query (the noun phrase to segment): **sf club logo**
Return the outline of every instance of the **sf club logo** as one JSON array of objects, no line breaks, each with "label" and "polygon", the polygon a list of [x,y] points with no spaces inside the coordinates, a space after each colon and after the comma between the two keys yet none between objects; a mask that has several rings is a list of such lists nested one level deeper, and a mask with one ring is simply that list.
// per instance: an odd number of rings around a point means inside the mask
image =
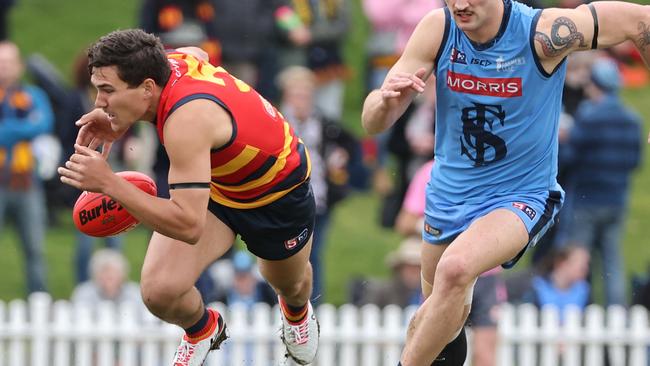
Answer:
[{"label": "sf club logo", "polygon": [[[506,114],[501,105],[489,105],[473,103],[473,107],[463,108],[461,117],[463,126],[463,132],[460,138],[461,148],[461,155],[466,156],[473,161],[475,167],[485,166],[500,160],[506,156],[507,148],[504,140],[491,132],[496,121],[504,126]],[[486,130],[486,125],[489,130]]]}]

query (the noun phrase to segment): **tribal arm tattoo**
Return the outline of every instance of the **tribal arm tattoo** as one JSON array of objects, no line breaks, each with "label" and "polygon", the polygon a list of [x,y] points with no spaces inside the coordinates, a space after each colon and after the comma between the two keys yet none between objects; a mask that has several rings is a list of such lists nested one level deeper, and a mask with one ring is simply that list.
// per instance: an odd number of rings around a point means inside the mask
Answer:
[{"label": "tribal arm tattoo", "polygon": [[[550,57],[554,57],[560,55],[574,45],[577,40],[580,48],[587,48],[583,34],[577,30],[577,27],[573,21],[567,17],[560,17],[555,19],[551,28],[551,37],[544,33],[537,31],[535,35],[535,40],[541,44],[542,50],[545,56]],[[568,30],[568,34],[561,36],[559,31],[562,29]]]},{"label": "tribal arm tattoo", "polygon": [[650,51],[647,46],[650,46],[650,26],[645,23],[642,20],[638,25],[639,33],[637,39],[637,46],[641,52],[646,52]]}]

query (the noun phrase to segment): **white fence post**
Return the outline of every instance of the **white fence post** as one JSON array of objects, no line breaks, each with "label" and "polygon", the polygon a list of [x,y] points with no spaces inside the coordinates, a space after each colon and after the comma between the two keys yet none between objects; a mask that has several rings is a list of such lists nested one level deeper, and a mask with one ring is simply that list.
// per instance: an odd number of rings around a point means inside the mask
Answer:
[{"label": "white fence post", "polygon": [[47,293],[36,293],[30,294],[29,301],[30,332],[32,336],[31,355],[31,366],[47,366],[49,362],[49,333],[50,327],[48,326],[49,314],[51,306],[51,298]]},{"label": "white fence post", "polygon": [[379,346],[383,335],[380,330],[381,324],[379,307],[369,304],[362,307],[361,310],[361,338],[363,343],[361,345],[361,361],[360,365],[367,366],[376,366],[380,365],[381,350]]},{"label": "white fence post", "polygon": [[519,335],[520,341],[517,366],[532,366],[536,365],[536,357],[537,355],[535,342],[538,335],[538,310],[533,304],[523,304],[518,308],[519,312]]},{"label": "white fence post", "polygon": [[607,310],[607,325],[606,336],[609,340],[606,342],[609,343],[608,350],[608,357],[610,362],[610,366],[625,366],[626,362],[625,337],[625,330],[627,322],[627,313],[625,307],[618,305],[612,305]]},{"label": "white fence post", "polygon": [[25,301],[21,300],[13,300],[9,305],[8,333],[12,335],[9,338],[9,350],[8,365],[26,365],[25,344],[28,323],[27,316],[27,305]]},{"label": "white fence post", "polygon": [[137,352],[137,346],[134,337],[135,334],[140,331],[137,326],[141,308],[137,304],[129,302],[125,302],[119,305],[117,324],[121,334],[118,338],[116,343],[119,342],[119,366],[135,366],[139,365]]},{"label": "white fence post", "polygon": [[248,327],[248,322],[247,318],[248,312],[244,306],[240,305],[236,305],[231,307],[229,323],[233,326],[231,332],[232,344],[227,348],[229,359],[226,365],[246,364],[247,357],[246,354],[248,332],[252,331]]},{"label": "white fence post", "polygon": [[338,340],[336,335],[336,331],[338,327],[336,320],[336,308],[330,304],[323,304],[317,308],[316,313],[320,326],[320,332],[321,336],[317,356],[317,362],[318,366],[336,365],[336,343]]},{"label": "white fence post", "polygon": [[340,321],[338,325],[340,332],[340,339],[342,343],[340,347],[340,357],[339,364],[344,365],[359,365],[358,360],[357,345],[359,342],[359,325],[358,308],[350,304],[344,304],[339,310],[339,317]]},{"label": "white fence post", "polygon": [[605,320],[604,311],[602,307],[594,305],[589,305],[585,311],[585,323],[583,337],[586,339],[587,345],[585,353],[585,364],[591,366],[602,366],[604,362],[604,348],[601,340],[606,331],[605,326]]},{"label": "white fence post", "polygon": [[499,323],[497,324],[498,340],[496,356],[497,357],[496,364],[502,366],[511,366],[515,365],[515,352],[513,339],[516,332],[516,309],[513,305],[505,303],[500,306],[499,311]]},{"label": "white fence post", "polygon": [[268,366],[268,360],[273,357],[273,348],[271,345],[275,339],[277,339],[279,329],[277,328],[273,329],[273,324],[271,312],[271,307],[265,303],[258,303],[253,306],[252,310],[253,312],[251,320],[248,327],[251,333],[249,335],[252,339],[253,352],[252,353],[252,364],[255,366]]},{"label": "white fence post", "polygon": [[58,301],[54,303],[53,308],[52,330],[54,338],[54,356],[53,360],[54,366],[68,366],[72,364],[71,362],[72,344],[70,340],[72,324],[71,323],[71,307],[69,303],[64,301]]},{"label": "white fence post", "polygon": [[564,335],[563,351],[561,355],[562,363],[564,365],[580,365],[582,359],[581,340],[583,340],[582,319],[583,315],[581,310],[576,307],[570,307],[564,311],[563,337]]},{"label": "white fence post", "polygon": [[73,335],[73,339],[75,339],[75,366],[82,366],[91,365],[92,361],[93,345],[91,338],[95,330],[93,325],[92,312],[93,308],[79,304],[73,304],[75,320],[72,324],[76,325]]},{"label": "white fence post", "polygon": [[[160,358],[160,345],[153,337],[148,337],[142,340],[142,366],[149,366],[160,365],[162,361]],[[146,332],[156,332],[160,333],[164,330],[160,326],[159,320],[149,312],[145,312],[143,315],[143,319],[142,330]],[[170,355],[169,361],[163,360],[167,362],[171,362],[172,359]]]},{"label": "white fence post", "polygon": [[404,311],[399,307],[395,305],[388,305],[383,310],[383,320],[384,320],[382,337],[385,339],[384,350],[384,366],[395,366],[399,361],[406,332],[405,324],[408,324],[411,318],[405,319],[406,315]]},{"label": "white fence post", "polygon": [[540,333],[543,342],[541,349],[541,366],[554,366],[558,365],[559,361],[560,333],[559,331],[560,327],[560,316],[557,308],[552,306],[547,306],[542,308],[541,313],[541,326]]},{"label": "white fence post", "polygon": [[288,363],[283,363],[279,361],[286,359],[286,348],[280,338],[282,330],[281,310],[279,305],[275,305],[272,310],[273,316],[273,329],[276,329],[277,334],[274,331],[273,347],[274,363],[285,366],[290,365],[295,365],[292,362]]},{"label": "white fence post", "polygon": [[641,306],[637,305],[630,309],[630,327],[629,334],[631,347],[630,358],[630,365],[648,365],[648,351],[650,335],[650,325],[648,319],[648,311]]},{"label": "white fence post", "polygon": [[115,318],[116,312],[116,308],[114,304],[109,302],[103,302],[96,308],[95,321],[97,325],[95,327],[95,335],[98,345],[96,353],[97,362],[98,366],[115,366],[115,358],[114,343],[111,336],[117,335],[120,331]]}]

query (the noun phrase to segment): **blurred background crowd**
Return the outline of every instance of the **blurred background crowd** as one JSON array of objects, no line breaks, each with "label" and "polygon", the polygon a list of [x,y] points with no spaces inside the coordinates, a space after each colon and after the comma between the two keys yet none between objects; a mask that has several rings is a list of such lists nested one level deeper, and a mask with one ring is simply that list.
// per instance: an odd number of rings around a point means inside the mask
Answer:
[{"label": "blurred background crowd", "polygon": [[[434,158],[435,90],[426,90],[389,131],[377,136],[365,136],[359,131],[361,102],[368,91],[379,87],[391,65],[397,60],[411,31],[426,12],[445,5],[441,0],[173,0],[116,1],[101,7],[71,0],[55,4],[36,0],[0,0],[0,266],[7,269],[0,285],[0,300],[10,300],[37,291],[48,291],[55,297],[93,303],[104,300],[140,302],[137,281],[149,233],[143,227],[117,237],[98,240],[75,231],[69,215],[79,192],[60,183],[55,169],[71,154],[76,132],[74,121],[93,107],[94,93],[86,65],[85,48],[97,37],[116,28],[140,27],[159,36],[167,47],[197,45],[208,51],[212,64],[220,65],[273,101],[310,149],[313,165],[312,182],[317,204],[316,228],[311,260],[314,267],[314,302],[409,306],[420,302],[419,246],[424,208],[424,190]],[[497,268],[484,274],[477,283],[470,325],[474,327],[475,366],[492,364],[499,304],[503,302],[586,306],[590,303],[650,306],[648,227],[650,215],[650,170],[643,166],[650,96],[649,75],[634,47],[625,44],[608,51],[590,51],[569,57],[560,135],[559,179],[568,196],[556,226],[513,271],[502,271]],[[197,284],[206,301],[274,304],[276,300],[257,272],[254,260],[240,243],[206,271]],[[150,125],[141,124],[115,147],[110,158],[114,171],[139,170],[157,179],[160,196],[166,197],[167,158]],[[526,1],[531,7],[575,7],[581,0],[541,1]]]}]

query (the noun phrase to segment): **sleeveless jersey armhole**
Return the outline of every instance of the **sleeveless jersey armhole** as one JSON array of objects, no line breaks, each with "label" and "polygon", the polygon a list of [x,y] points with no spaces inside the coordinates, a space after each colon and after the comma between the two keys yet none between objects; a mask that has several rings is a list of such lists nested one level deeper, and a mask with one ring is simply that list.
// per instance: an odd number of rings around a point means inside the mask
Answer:
[{"label": "sleeveless jersey armhole", "polygon": [[552,76],[566,61],[566,57],[563,58],[561,62],[558,63],[551,73],[548,72],[544,69],[538,54],[535,48],[535,37],[537,25],[542,12],[540,9],[535,15],[531,23],[530,30],[529,39],[529,43],[531,50],[532,55],[536,66],[538,70],[544,77],[548,78]]},{"label": "sleeveless jersey armhole", "polygon": [[594,33],[591,46],[591,49],[597,49],[598,45],[599,24],[596,10],[593,4],[591,2],[588,6],[592,15],[594,22]]},{"label": "sleeveless jersey armhole", "polygon": [[237,125],[234,120],[234,117],[229,109],[222,100],[215,96],[210,94],[204,93],[198,93],[196,94],[192,94],[184,97],[174,104],[167,114],[165,118],[167,118],[177,109],[183,105],[191,101],[199,99],[205,99],[213,101],[221,107],[227,112],[230,117],[230,121],[232,126],[232,134],[228,142],[222,146],[210,150],[214,152],[224,149],[232,144],[235,139],[237,135]]},{"label": "sleeveless jersey armhole", "polygon": [[449,9],[445,6],[444,10],[445,16],[445,24],[444,29],[443,36],[436,55],[434,62],[433,70],[434,74],[437,72],[437,67],[441,56],[443,52],[449,36],[450,23],[450,17],[451,17]]}]

